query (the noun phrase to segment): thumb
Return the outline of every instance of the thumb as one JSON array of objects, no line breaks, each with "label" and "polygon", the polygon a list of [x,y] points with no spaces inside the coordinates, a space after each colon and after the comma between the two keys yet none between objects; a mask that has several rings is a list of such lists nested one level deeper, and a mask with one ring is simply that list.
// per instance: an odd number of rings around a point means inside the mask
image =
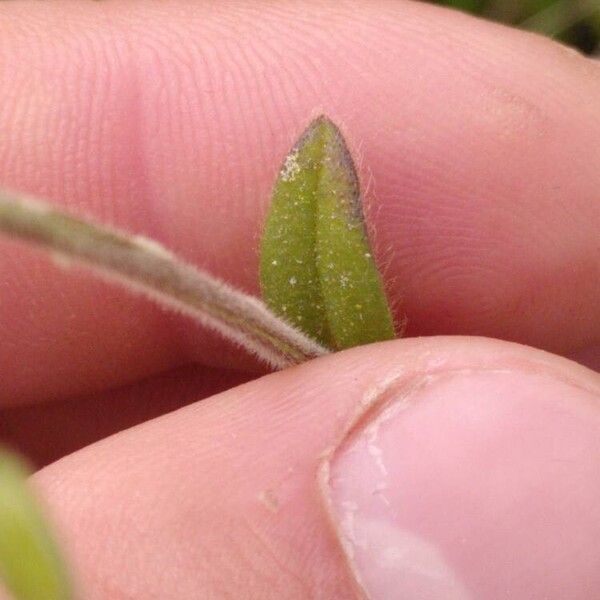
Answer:
[{"label": "thumb", "polygon": [[330,356],[241,386],[97,443],[43,470],[34,478],[55,516],[78,575],[82,598],[178,599],[191,598],[343,598],[449,600],[512,598],[590,600],[600,597],[600,381],[598,375],[571,362],[525,347],[478,338],[424,338],[373,345]]}]

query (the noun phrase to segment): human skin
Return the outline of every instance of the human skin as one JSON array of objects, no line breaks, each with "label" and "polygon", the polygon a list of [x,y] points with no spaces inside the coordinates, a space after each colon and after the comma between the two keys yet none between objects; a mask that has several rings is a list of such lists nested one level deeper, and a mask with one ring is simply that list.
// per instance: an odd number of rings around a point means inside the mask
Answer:
[{"label": "human skin", "polygon": [[[358,482],[369,477],[352,444],[378,419],[384,403],[397,402],[422,380],[447,382],[435,394],[446,402],[423,402],[407,413],[415,427],[378,439],[385,457],[412,456],[411,465],[386,463],[391,503],[407,554],[416,563],[434,546],[445,558],[435,563],[447,589],[428,589],[429,598],[597,598],[600,591],[600,483],[591,474],[600,470],[599,375],[559,356],[577,355],[596,365],[600,340],[600,201],[600,66],[548,40],[426,5],[407,2],[132,3],[0,2],[0,185],[47,198],[63,207],[156,239],[194,263],[245,290],[257,292],[257,244],[271,186],[283,155],[312,117],[324,112],[340,125],[357,160],[374,247],[398,318],[408,315],[408,336],[450,335],[368,346],[258,379],[262,367],[222,339],[82,271],[62,271],[38,251],[0,239],[0,403],[19,428],[0,424],[0,432],[25,449],[43,428],[45,444],[31,451],[40,463],[112,431],[97,424],[98,403],[123,398],[126,414],[115,413],[113,431],[153,415],[144,404],[160,396],[165,410],[198,400],[203,401],[95,444],[42,470],[33,480],[58,526],[78,578],[82,598],[354,598],[365,592],[378,600],[387,581],[370,562],[371,545],[349,557],[342,509],[349,493],[342,471]],[[463,541],[449,533],[463,515],[451,512],[455,498],[476,498]],[[408,600],[425,597],[403,568],[390,589]],[[77,433],[69,434],[67,418],[52,407],[76,397]],[[409,479],[421,493],[417,500],[394,493]],[[440,467],[450,448],[472,449]],[[419,444],[418,429],[429,442],[426,453],[410,454]],[[449,427],[453,414],[466,415],[463,426]],[[547,462],[539,447],[552,439]],[[464,335],[501,338],[524,346]],[[194,361],[194,372],[175,370]]]}]

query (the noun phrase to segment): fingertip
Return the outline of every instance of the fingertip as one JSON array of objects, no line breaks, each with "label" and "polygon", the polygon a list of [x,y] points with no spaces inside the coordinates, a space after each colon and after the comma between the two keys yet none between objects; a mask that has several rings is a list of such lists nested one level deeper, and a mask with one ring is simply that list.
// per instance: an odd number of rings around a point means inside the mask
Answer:
[{"label": "fingertip", "polygon": [[[408,334],[479,334],[515,340],[563,353],[596,341],[599,336],[597,254],[599,166],[595,149],[600,128],[598,67],[544,39],[420,3],[320,4],[308,12],[289,3],[261,9],[239,2],[214,7],[186,3],[131,5],[92,3],[77,5],[19,2],[0,5],[3,108],[0,117],[0,180],[3,185],[42,195],[73,210],[157,239],[187,259],[249,292],[257,292],[258,237],[277,168],[291,145],[313,116],[325,113],[339,125],[353,153],[361,156],[359,167],[376,254],[385,271],[393,305],[408,315]],[[152,374],[192,359],[218,366],[254,366],[213,335],[186,326],[146,303],[83,277],[66,276],[43,259],[4,241],[0,271],[6,292],[0,318],[4,338],[0,358],[8,366],[0,391],[4,401],[29,401],[88,392]]]},{"label": "fingertip", "polygon": [[591,600],[600,590],[599,557],[595,549],[600,527],[600,512],[597,508],[600,489],[595,474],[600,464],[600,394],[550,374],[521,369],[468,369],[426,376],[409,388],[388,389],[379,413],[363,421],[337,450],[330,468],[329,484],[333,515],[353,570],[370,600],[398,597],[461,600],[495,598],[507,594],[516,598],[577,598]]},{"label": "fingertip", "polygon": [[[509,582],[517,597],[535,597],[535,593],[589,600],[599,588],[596,513],[592,511],[600,491],[592,475],[599,461],[598,375],[568,361],[524,347],[481,339],[436,338],[390,342],[351,350],[264,377],[96,444],[42,471],[37,479],[63,528],[82,583],[92,599],[109,591],[139,597],[186,597],[200,594],[260,598],[356,597],[360,586],[376,600],[402,590],[406,597],[492,598],[501,584]],[[391,591],[367,585],[352,560],[362,560],[364,551],[377,561],[376,584],[395,584]],[[358,512],[375,504],[378,512],[364,516]],[[561,543],[551,543],[553,532],[559,532]],[[323,479],[323,463],[329,466],[329,479]],[[584,552],[585,559],[568,568]],[[400,584],[394,578],[407,573]]]}]

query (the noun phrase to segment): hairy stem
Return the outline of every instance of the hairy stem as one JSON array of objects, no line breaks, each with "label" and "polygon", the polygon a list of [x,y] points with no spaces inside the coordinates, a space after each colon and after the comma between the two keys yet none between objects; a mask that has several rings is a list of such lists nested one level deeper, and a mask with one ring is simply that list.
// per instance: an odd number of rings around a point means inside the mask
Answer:
[{"label": "hairy stem", "polygon": [[325,354],[329,351],[277,317],[259,300],[243,293],[178,258],[158,243],[145,237],[135,236],[83,219],[71,216],[43,202],[0,191],[0,233],[38,245],[60,256],[92,268],[111,281],[117,281],[129,288],[147,295],[162,305],[170,307],[193,318],[202,324],[212,327],[228,338],[237,342],[275,368],[283,368]]}]

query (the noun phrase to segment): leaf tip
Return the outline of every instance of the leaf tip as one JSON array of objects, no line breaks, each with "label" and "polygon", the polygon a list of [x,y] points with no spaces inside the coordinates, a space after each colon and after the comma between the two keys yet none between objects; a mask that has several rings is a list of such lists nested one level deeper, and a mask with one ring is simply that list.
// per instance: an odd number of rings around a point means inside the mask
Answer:
[{"label": "leaf tip", "polygon": [[343,136],[339,128],[330,117],[324,114],[320,114],[310,122],[301,139],[312,134],[318,134],[323,137],[330,137],[340,141],[345,145]]}]

